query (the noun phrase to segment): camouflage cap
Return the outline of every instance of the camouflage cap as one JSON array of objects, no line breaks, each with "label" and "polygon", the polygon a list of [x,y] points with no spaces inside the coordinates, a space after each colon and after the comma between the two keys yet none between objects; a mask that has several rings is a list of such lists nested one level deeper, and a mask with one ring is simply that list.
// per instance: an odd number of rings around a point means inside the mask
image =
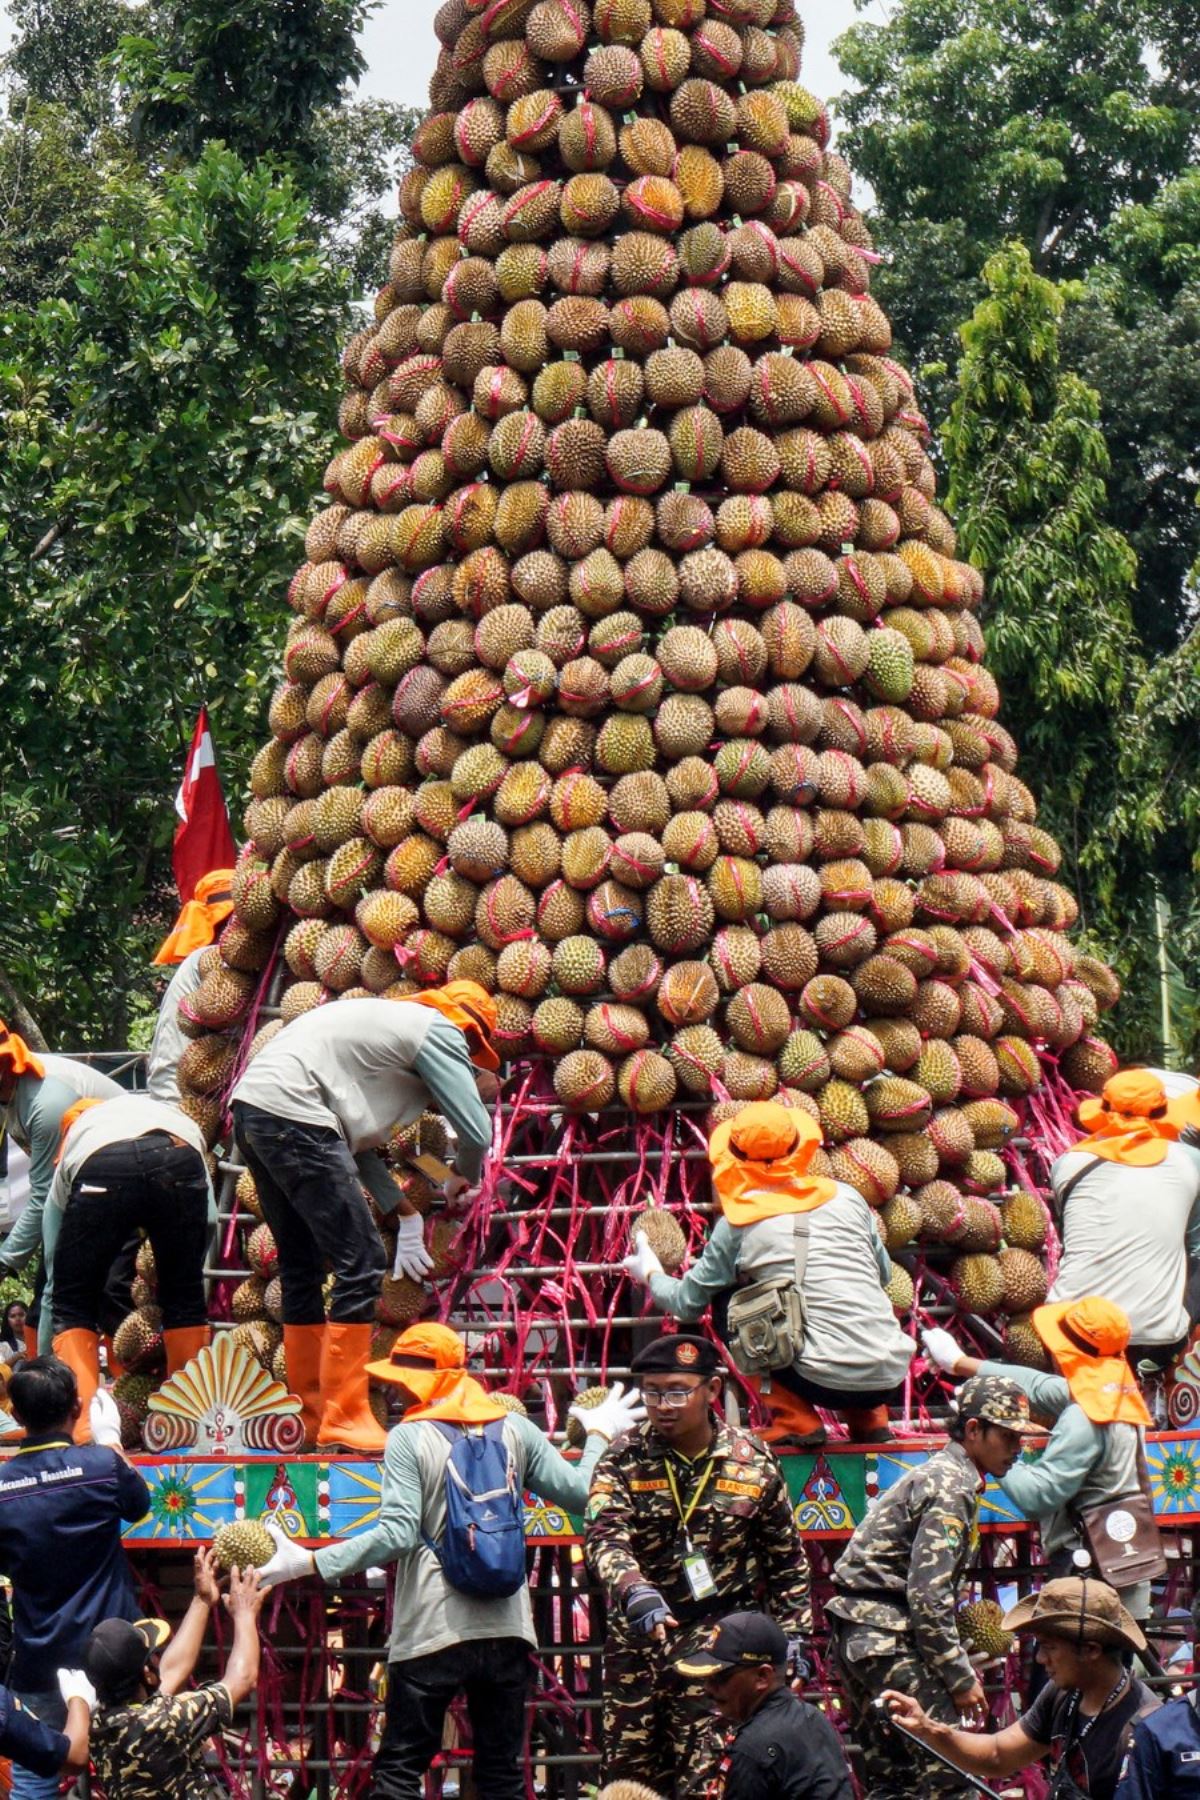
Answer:
[{"label": "camouflage cap", "polygon": [[1016,1382],[1008,1378],[991,1374],[981,1374],[970,1378],[959,1390],[957,1396],[957,1412],[961,1419],[976,1418],[997,1426],[1019,1432],[1028,1432],[1031,1424],[1028,1399]]}]

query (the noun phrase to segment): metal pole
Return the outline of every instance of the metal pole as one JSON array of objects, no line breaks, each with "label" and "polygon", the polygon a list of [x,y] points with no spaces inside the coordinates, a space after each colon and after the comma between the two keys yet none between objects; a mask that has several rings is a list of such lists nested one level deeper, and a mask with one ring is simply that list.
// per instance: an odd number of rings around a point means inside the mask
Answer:
[{"label": "metal pole", "polygon": [[963,1769],[950,1758],[932,1747],[888,1713],[883,1696],[878,1696],[872,1704],[884,1714],[888,1728],[896,1732],[918,1747],[923,1753],[932,1757],[976,1789],[987,1800],[1003,1800],[1003,1796],[980,1779]]}]

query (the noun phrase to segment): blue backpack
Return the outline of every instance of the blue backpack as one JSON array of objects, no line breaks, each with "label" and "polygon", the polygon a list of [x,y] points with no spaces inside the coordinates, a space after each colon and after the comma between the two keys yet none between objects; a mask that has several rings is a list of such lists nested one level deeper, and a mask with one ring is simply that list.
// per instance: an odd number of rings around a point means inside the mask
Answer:
[{"label": "blue backpack", "polygon": [[471,1428],[430,1420],[451,1446],[444,1479],[446,1529],[440,1545],[423,1534],[423,1541],[437,1558],[447,1582],[463,1595],[484,1599],[506,1597],[516,1593],[526,1581],[526,1543],[522,1499],[513,1461],[503,1435],[504,1419]]}]

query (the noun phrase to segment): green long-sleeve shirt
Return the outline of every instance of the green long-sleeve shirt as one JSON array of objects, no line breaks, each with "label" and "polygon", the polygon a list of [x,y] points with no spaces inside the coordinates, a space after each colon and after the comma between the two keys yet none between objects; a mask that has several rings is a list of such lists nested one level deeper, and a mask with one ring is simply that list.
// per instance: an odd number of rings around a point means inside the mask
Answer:
[{"label": "green long-sleeve shirt", "polygon": [[[536,1643],[527,1588],[502,1599],[476,1599],[451,1588],[425,1538],[437,1542],[445,1531],[444,1477],[450,1448],[442,1434],[427,1421],[396,1425],[388,1434],[383,1461],[379,1517],[366,1533],[320,1550],[314,1559],[318,1574],[327,1581],[373,1566],[395,1562],[395,1595],[388,1661],[408,1660],[466,1640],[509,1636]],[[608,1445],[604,1437],[592,1433],[578,1462],[567,1461],[530,1419],[513,1414],[505,1422],[505,1434],[522,1491],[532,1490],[540,1499],[579,1515],[585,1508],[593,1468]]]},{"label": "green long-sleeve shirt", "polygon": [[14,1228],[0,1248],[0,1264],[18,1270],[42,1244],[44,1210],[54,1173],[64,1114],[82,1098],[110,1099],[122,1097],[124,1091],[111,1079],[84,1063],[51,1054],[41,1058],[46,1074],[41,1078],[30,1072],[17,1079],[4,1121],[11,1135],[29,1156],[30,1197]]},{"label": "green long-sleeve shirt", "polygon": [[[913,1341],[902,1333],[884,1289],[892,1270],[873,1212],[857,1192],[840,1183],[832,1198],[806,1215],[809,1232],[803,1295],[805,1314],[804,1344],[794,1367],[809,1379],[841,1393],[890,1388],[902,1380],[913,1352]],[[648,1285],[654,1301],[664,1311],[685,1322],[697,1319],[715,1296],[739,1283],[787,1273],[794,1264],[790,1215],[743,1228],[720,1217],[696,1262],[679,1278],[653,1274]]]},{"label": "green long-sleeve shirt", "polygon": [[1027,1516],[1038,1519],[1047,1556],[1076,1542],[1078,1536],[1072,1514],[1078,1509],[1111,1500],[1136,1489],[1137,1430],[1132,1425],[1096,1425],[1073,1399],[1063,1377],[1004,1363],[984,1361],[981,1373],[1003,1375],[1023,1388],[1035,1413],[1054,1422],[1045,1448],[1037,1462],[1017,1462],[1001,1483],[1008,1496]]}]

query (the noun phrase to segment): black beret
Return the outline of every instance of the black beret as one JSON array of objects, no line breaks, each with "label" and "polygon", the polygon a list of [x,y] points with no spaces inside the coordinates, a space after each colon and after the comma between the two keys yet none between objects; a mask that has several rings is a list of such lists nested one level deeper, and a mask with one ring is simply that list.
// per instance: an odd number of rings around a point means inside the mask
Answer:
[{"label": "black beret", "polygon": [[708,1378],[720,1373],[721,1364],[714,1346],[708,1339],[680,1334],[664,1335],[635,1354],[630,1366],[634,1374],[665,1373],[696,1375]]}]

